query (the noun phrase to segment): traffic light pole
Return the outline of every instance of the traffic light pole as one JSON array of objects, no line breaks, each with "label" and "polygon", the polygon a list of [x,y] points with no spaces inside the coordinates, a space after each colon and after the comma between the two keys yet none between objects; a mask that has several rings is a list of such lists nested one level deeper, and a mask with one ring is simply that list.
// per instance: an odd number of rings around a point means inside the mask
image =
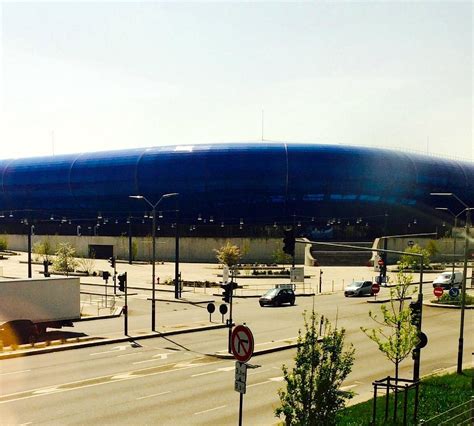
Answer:
[{"label": "traffic light pole", "polygon": [[125,289],[124,287],[125,293],[124,313],[124,333],[127,337],[128,335],[128,281],[126,277],[125,282]]},{"label": "traffic light pole", "polygon": [[230,305],[229,312],[229,317],[228,322],[229,320],[228,329],[228,354],[232,353],[231,346],[231,341],[233,318],[232,319],[233,298],[234,274],[234,267],[232,267],[231,274],[230,292],[229,305]]},{"label": "traffic light pole", "polygon": [[[423,296],[423,288],[422,290],[423,276],[424,258],[421,254],[420,261],[420,281],[417,301],[419,305],[419,319],[417,322],[417,331],[419,337],[422,331],[422,318]],[[420,379],[420,374],[421,348],[417,347],[413,351],[413,358],[414,362],[413,371],[413,380],[416,381]]]},{"label": "traffic light pole", "polygon": [[114,274],[113,278],[114,286],[114,295],[118,294],[117,293],[116,288],[117,275],[116,266],[116,259],[114,262],[113,268],[114,266]]}]

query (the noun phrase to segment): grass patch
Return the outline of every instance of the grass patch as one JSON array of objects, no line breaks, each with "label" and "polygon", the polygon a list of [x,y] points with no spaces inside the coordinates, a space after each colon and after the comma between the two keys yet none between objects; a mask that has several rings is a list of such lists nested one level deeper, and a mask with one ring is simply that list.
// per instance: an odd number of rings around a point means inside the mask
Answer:
[{"label": "grass patch", "polygon": [[[433,376],[422,380],[420,387],[420,392],[418,414],[418,421],[422,420],[428,420],[435,416],[470,400],[473,394],[474,369],[464,370],[464,375],[457,375],[456,373],[439,376]],[[341,411],[337,424],[350,426],[369,425],[372,419],[373,399],[350,407]],[[391,396],[389,404],[389,418],[385,421],[385,396],[379,396],[377,399],[377,410],[376,425],[397,425],[402,424],[403,418],[403,393],[399,393],[398,423],[393,421],[393,396]],[[413,409],[415,392],[413,390],[409,392],[408,405],[408,425],[414,425],[413,418]]]}]

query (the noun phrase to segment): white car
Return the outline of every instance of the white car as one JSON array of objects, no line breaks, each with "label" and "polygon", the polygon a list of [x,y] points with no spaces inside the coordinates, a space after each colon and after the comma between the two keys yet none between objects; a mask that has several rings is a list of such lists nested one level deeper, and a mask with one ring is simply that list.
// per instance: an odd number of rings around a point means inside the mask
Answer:
[{"label": "white car", "polygon": [[441,287],[445,289],[448,289],[452,287],[459,287],[462,285],[463,277],[463,273],[459,271],[454,271],[454,276],[452,272],[444,272],[437,277],[433,282],[433,287]]}]

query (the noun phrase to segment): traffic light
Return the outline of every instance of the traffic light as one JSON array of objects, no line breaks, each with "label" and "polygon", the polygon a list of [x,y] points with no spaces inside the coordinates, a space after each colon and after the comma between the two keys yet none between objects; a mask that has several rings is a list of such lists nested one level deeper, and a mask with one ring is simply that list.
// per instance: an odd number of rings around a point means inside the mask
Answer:
[{"label": "traffic light", "polygon": [[120,291],[125,292],[125,290],[127,283],[127,272],[123,272],[125,273],[118,275],[119,289]]},{"label": "traffic light", "polygon": [[295,251],[295,239],[294,230],[292,229],[288,229],[284,231],[283,246],[283,252],[294,257]]},{"label": "traffic light", "polygon": [[108,260],[111,266],[111,267],[115,269],[116,264],[116,260],[115,256],[111,257],[110,256],[109,260]]},{"label": "traffic light", "polygon": [[421,303],[420,301],[412,301],[409,306],[411,313],[410,321],[412,325],[413,325],[419,328],[421,325],[422,308]]},{"label": "traffic light", "polygon": [[228,284],[221,284],[221,288],[223,289],[222,296],[222,300],[227,303],[230,303],[230,301],[232,293],[232,284],[230,283],[226,283]]},{"label": "traffic light", "polygon": [[103,270],[102,275],[103,280],[107,282],[110,277],[110,273],[108,271],[104,271]]}]

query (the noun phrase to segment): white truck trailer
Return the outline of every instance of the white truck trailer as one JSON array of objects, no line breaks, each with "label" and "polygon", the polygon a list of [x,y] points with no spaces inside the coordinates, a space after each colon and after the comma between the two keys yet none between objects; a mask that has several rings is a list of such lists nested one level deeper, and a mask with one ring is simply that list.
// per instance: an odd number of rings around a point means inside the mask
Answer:
[{"label": "white truck trailer", "polygon": [[0,324],[21,320],[31,321],[36,327],[38,334],[45,332],[47,327],[58,328],[65,326],[73,326],[73,321],[80,320],[80,282],[78,277],[64,277],[60,278],[47,278],[16,280],[0,281]]}]

